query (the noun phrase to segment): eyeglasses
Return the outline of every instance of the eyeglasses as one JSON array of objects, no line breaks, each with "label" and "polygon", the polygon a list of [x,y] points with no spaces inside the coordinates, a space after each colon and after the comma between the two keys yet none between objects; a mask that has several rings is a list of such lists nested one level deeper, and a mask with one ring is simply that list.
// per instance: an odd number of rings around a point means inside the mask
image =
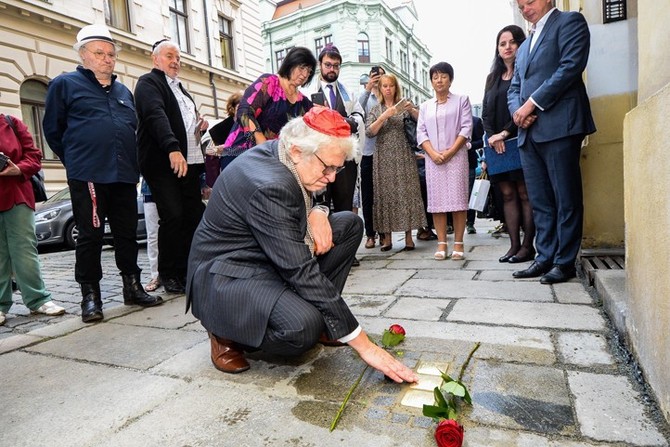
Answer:
[{"label": "eyeglasses", "polygon": [[334,64],[327,62],[325,63],[323,63],[323,64],[325,68],[330,70],[331,69],[339,70],[341,66],[342,65],[338,63]]},{"label": "eyeglasses", "polygon": [[334,173],[337,174],[342,171],[345,167],[346,166],[330,166],[325,163],[316,153],[312,154],[321,162],[324,167],[324,169],[322,172],[323,175],[329,175]]},{"label": "eyeglasses", "polygon": [[113,52],[108,53],[100,50],[94,51],[89,50],[89,49],[84,46],[83,48],[87,50],[88,52],[92,53],[97,60],[104,60],[105,57],[109,57],[112,61],[117,59],[117,54]]},{"label": "eyeglasses", "polygon": [[300,71],[306,72],[308,75],[312,73],[313,70],[312,69],[309,65],[301,64],[302,65],[298,65],[296,68]]}]

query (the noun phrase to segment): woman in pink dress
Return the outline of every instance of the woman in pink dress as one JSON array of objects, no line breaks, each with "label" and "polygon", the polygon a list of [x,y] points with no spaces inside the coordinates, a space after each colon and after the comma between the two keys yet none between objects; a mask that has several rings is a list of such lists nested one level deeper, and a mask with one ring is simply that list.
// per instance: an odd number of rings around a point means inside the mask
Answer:
[{"label": "woman in pink dress", "polygon": [[472,132],[472,115],[470,102],[467,96],[454,94],[449,91],[453,78],[453,67],[444,61],[431,66],[429,73],[436,96],[421,104],[417,124],[417,141],[426,154],[426,175],[428,202],[427,211],[433,214],[434,225],[438,236],[438,246],[434,258],[443,261],[447,256],[447,211],[453,214],[454,235],[454,246],[451,256],[452,260],[465,260],[463,239],[469,198],[468,178],[469,170],[467,148]]}]

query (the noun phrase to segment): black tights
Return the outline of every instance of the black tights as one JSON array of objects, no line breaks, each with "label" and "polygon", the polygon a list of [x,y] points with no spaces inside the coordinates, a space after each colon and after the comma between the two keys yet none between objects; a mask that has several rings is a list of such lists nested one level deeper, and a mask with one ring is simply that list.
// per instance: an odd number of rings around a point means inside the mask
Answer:
[{"label": "black tights", "polygon": [[[510,248],[505,256],[516,255],[520,257],[525,257],[534,251],[533,246],[533,242],[535,235],[535,228],[531,206],[528,197],[525,183],[516,181],[502,181],[498,183],[503,197],[503,205],[505,220],[510,239]],[[523,244],[520,240],[520,231],[522,227],[524,231]]]}]

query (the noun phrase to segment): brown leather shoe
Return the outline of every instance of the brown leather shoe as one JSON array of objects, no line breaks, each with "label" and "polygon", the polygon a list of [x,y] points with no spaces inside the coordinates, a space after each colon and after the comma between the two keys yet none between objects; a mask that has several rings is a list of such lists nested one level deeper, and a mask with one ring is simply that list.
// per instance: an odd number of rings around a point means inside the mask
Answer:
[{"label": "brown leather shoe", "polygon": [[223,372],[234,374],[248,370],[251,367],[244,357],[242,349],[233,341],[219,337],[210,332],[211,348],[211,358],[212,362],[217,369]]}]

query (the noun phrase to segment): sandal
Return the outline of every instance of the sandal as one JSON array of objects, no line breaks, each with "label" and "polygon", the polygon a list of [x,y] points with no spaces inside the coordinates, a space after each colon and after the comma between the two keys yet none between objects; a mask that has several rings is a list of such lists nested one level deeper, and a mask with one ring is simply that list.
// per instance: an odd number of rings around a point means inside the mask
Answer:
[{"label": "sandal", "polygon": [[[447,256],[446,254],[446,250],[439,250],[435,252],[434,257],[435,260],[445,260]],[[438,242],[438,250],[440,245],[442,245],[446,246],[449,244],[446,242]]]},{"label": "sandal", "polygon": [[[453,250],[451,255],[451,259],[454,260],[463,260],[465,259],[464,252],[462,251],[457,251]],[[462,242],[454,242],[454,246],[459,245],[463,247],[464,243]]]},{"label": "sandal", "polygon": [[159,278],[157,276],[156,278],[152,278],[150,282],[145,286],[145,291],[147,292],[151,292],[155,291],[161,286],[161,282]]}]

